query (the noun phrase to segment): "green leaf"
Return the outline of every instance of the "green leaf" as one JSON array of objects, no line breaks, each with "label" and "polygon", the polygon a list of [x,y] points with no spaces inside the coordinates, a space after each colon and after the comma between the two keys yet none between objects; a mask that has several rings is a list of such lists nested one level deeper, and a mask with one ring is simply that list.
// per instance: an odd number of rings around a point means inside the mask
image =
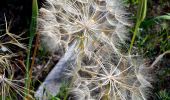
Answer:
[{"label": "green leaf", "polygon": [[169,13],[166,15],[164,15],[156,17],[156,19],[161,19],[166,20],[170,20],[170,14]]}]

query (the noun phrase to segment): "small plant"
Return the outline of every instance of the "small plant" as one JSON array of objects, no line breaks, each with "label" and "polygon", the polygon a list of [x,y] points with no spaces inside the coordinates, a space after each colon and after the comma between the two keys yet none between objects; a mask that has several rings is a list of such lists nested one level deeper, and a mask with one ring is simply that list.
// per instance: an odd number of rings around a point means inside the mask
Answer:
[{"label": "small plant", "polygon": [[159,100],[170,100],[170,95],[167,91],[163,90],[159,92],[158,97]]}]

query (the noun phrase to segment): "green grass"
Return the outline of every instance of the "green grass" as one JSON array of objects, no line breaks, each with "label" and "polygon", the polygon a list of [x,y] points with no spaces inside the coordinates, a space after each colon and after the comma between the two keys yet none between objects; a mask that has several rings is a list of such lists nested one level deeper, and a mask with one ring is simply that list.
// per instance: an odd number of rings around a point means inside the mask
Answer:
[{"label": "green grass", "polygon": [[[31,52],[33,40],[36,33],[37,25],[38,10],[38,5],[37,0],[33,0],[32,3],[32,17],[30,27],[30,35],[29,39],[28,50],[26,62],[26,75],[25,88],[29,90],[24,91],[27,93],[25,94],[29,94],[29,91],[31,83],[31,75],[29,75],[33,73],[29,71],[31,70],[29,69],[32,69],[30,65],[31,65],[30,62]],[[24,97],[27,98],[27,96]]]},{"label": "green grass", "polygon": [[[149,0],[148,2],[147,11],[143,11],[138,8],[137,10],[138,13],[134,16],[137,20],[135,22],[136,26],[133,30],[133,38],[131,41],[131,46],[129,51],[130,53],[133,46],[134,46],[138,48],[139,54],[143,56],[145,58],[147,58],[154,62],[155,58],[169,50],[170,50],[170,15],[168,11],[169,10],[163,10],[170,8],[169,3],[170,5],[170,2],[167,0],[158,0],[157,3],[159,4],[155,5],[154,5],[156,1],[154,2],[153,0]],[[161,86],[164,86],[168,88],[169,88],[169,80],[164,80],[167,79],[169,77],[170,73],[169,64],[168,65],[169,59],[168,61],[169,57],[168,55],[164,57],[159,61],[159,70],[155,71],[158,79],[155,86],[154,87],[154,93],[158,95],[158,100],[170,100],[169,90]],[[137,6],[142,4],[138,0],[132,2],[132,0],[129,0],[129,3],[135,8],[134,6]],[[143,17],[137,17],[139,16],[139,12],[146,13],[145,19],[144,19],[141,18]],[[140,21],[137,19],[141,19],[143,20]],[[131,11],[133,12],[137,11],[136,10],[135,11]],[[140,25],[137,24],[139,23]]]},{"label": "green grass", "polygon": [[[145,56],[149,57],[153,57],[162,53],[170,49],[170,42],[169,35],[170,37],[169,30],[169,26],[167,22],[168,20],[169,22],[169,18],[170,16],[168,15],[163,15],[153,18],[144,20],[142,24],[141,25],[141,29],[143,29],[143,31],[137,35],[137,43],[136,43],[139,48]],[[153,29],[157,29],[155,28],[159,27],[158,30],[153,31]]]},{"label": "green grass", "polygon": [[170,100],[170,93],[165,90],[160,91],[157,95],[158,97],[158,100]]},{"label": "green grass", "polygon": [[147,9],[147,0],[139,0],[138,3],[138,7],[136,19],[136,23],[135,28],[133,34],[133,35],[130,46],[129,50],[129,54],[130,54],[133,47],[133,45],[135,41],[136,35],[140,32],[138,32],[140,25],[145,18]]}]

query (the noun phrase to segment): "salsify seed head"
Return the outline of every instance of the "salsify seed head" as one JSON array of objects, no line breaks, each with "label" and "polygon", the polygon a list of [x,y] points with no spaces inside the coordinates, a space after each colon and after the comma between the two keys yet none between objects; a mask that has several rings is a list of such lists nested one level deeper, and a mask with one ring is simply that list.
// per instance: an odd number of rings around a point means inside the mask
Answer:
[{"label": "salsify seed head", "polygon": [[47,5],[45,8],[41,8],[38,23],[39,21],[39,32],[41,33],[41,37],[42,42],[51,52],[60,51],[64,48],[65,52],[72,44],[76,43],[75,49],[76,53],[75,62],[71,62],[72,67],[69,74],[72,78],[72,91],[75,95],[75,97],[77,93],[77,98],[84,98],[78,100],[92,100],[90,99],[99,100],[146,100],[148,95],[144,93],[147,87],[152,87],[143,74],[141,74],[138,68],[139,67],[141,68],[140,64],[134,64],[131,55],[127,56],[122,55],[119,51],[119,46],[122,42],[124,45],[127,38],[126,29],[127,26],[130,26],[128,19],[126,15],[128,15],[122,6],[120,0],[47,0]]},{"label": "salsify seed head", "polygon": [[[144,65],[140,66],[135,64],[132,62],[132,58],[128,57],[120,56],[116,55],[112,55],[112,57],[108,58],[107,59],[98,57],[99,56],[94,57],[89,61],[85,58],[86,60],[81,62],[81,66],[77,71],[77,67],[74,67],[72,71],[74,73],[68,75],[73,75],[75,79],[74,81],[73,90],[75,90],[80,89],[77,91],[82,91],[78,93],[84,93],[81,95],[86,94],[83,92],[88,92],[90,97],[91,98],[97,100],[106,100],[104,99],[113,100],[147,100],[150,96],[150,91],[152,87],[149,80],[148,81],[147,73],[144,74],[140,72],[142,68],[144,72]],[[81,87],[85,85],[87,89],[88,87],[88,91],[83,91]],[[87,99],[82,99],[85,100]]]},{"label": "salsify seed head", "polygon": [[40,10],[39,23],[39,30],[41,34],[43,37],[42,39],[50,51],[55,51],[59,45],[65,45],[66,50],[69,45],[73,42],[77,42],[77,46],[76,50],[82,50],[86,53],[89,53],[94,52],[93,49],[96,46],[94,45],[97,41],[100,45],[100,43],[108,44],[112,46],[116,52],[118,51],[116,46],[121,42],[123,44],[126,39],[126,26],[130,25],[128,21],[126,16],[127,14],[123,9],[119,0],[47,0],[48,6],[45,8],[41,8]]}]

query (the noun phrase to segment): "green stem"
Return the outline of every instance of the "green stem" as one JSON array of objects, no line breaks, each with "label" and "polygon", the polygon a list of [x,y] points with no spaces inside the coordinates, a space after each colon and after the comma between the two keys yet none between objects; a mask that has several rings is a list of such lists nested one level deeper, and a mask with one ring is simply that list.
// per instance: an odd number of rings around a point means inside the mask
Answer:
[{"label": "green stem", "polygon": [[27,96],[29,93],[29,89],[31,81],[29,74],[30,65],[30,61],[31,51],[33,40],[36,33],[37,23],[38,11],[38,7],[37,0],[33,0],[32,3],[32,17],[30,27],[30,31],[29,29],[30,33],[30,36],[29,41],[27,54],[26,65],[26,76],[25,85],[26,91],[25,89],[26,94],[25,92],[26,96],[25,94],[25,99],[28,99]]},{"label": "green stem", "polygon": [[138,30],[140,26],[140,25],[145,18],[146,17],[147,5],[147,0],[139,0],[138,5],[139,3],[137,14],[137,21],[135,27],[135,28],[131,42],[130,47],[128,52],[129,52],[130,55],[135,39],[138,32]]}]

